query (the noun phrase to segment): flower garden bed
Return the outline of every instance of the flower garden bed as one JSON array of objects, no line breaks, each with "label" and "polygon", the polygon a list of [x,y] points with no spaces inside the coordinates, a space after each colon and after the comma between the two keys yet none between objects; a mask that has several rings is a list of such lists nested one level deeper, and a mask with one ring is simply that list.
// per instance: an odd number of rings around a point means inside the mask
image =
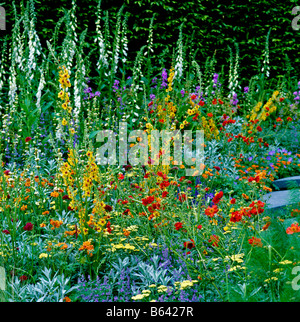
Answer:
[{"label": "flower garden bed", "polygon": [[[34,28],[25,20],[22,33],[19,19],[13,30],[15,40],[8,75],[8,84],[1,84],[3,112],[1,116],[2,139],[1,150],[2,161],[0,199],[0,295],[2,301],[131,302],[299,301],[294,269],[300,265],[299,217],[300,205],[297,195],[293,205],[270,211],[263,200],[265,194],[275,191],[273,183],[276,179],[300,175],[299,124],[298,108],[300,84],[296,79],[286,77],[274,84],[263,71],[242,88],[238,81],[238,69],[231,67],[229,80],[224,81],[216,63],[207,66],[203,74],[195,61],[184,69],[191,71],[184,76],[180,41],[173,61],[157,70],[151,68],[144,51],[150,54],[150,47],[143,47],[134,64],[133,74],[125,74],[115,59],[122,39],[115,39],[111,60],[100,52],[98,66],[99,76],[87,78],[91,67],[84,53],[84,34],[80,36],[80,46],[74,50],[72,24],[67,27],[66,39],[62,46],[56,45],[54,36],[47,49],[40,48]],[[160,147],[154,161],[150,156],[144,164],[100,163],[99,150],[103,145],[97,136],[105,130],[113,132],[109,139],[121,139],[120,124],[125,124],[135,137],[126,136],[126,154],[135,151],[140,158],[144,148],[153,149],[154,141],[150,140],[152,131],[203,132],[203,161],[198,169],[197,156],[179,163],[171,153],[167,164],[160,163],[166,154],[165,145]],[[25,35],[31,41],[25,61],[19,60]],[[190,139],[193,149],[197,148],[197,138]],[[100,49],[103,40],[97,28]],[[76,64],[70,58],[73,47]],[[112,156],[107,144],[107,159]]]}]

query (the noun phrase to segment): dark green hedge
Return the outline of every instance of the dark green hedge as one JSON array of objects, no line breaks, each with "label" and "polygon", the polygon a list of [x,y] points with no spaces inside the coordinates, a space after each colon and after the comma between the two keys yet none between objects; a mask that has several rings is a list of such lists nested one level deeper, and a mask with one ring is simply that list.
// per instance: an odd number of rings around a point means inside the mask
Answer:
[{"label": "dark green hedge", "polygon": [[[271,77],[276,77],[284,74],[286,66],[286,55],[290,59],[294,75],[298,75],[300,70],[299,64],[300,32],[292,29],[291,22],[294,17],[291,12],[293,7],[297,6],[297,0],[284,1],[266,0],[223,1],[219,0],[212,1],[204,0],[186,1],[164,0],[129,0],[119,1],[103,0],[101,9],[108,10],[111,21],[115,23],[115,16],[121,6],[125,4],[124,12],[131,13],[128,22],[130,59],[134,59],[137,51],[146,43],[150,21],[155,12],[154,35],[154,53],[156,57],[168,47],[171,52],[178,38],[180,24],[184,22],[183,31],[188,46],[198,49],[196,57],[201,67],[207,57],[212,55],[216,50],[216,58],[221,70],[221,65],[228,64],[229,54],[228,45],[234,50],[234,40],[239,44],[241,63],[241,75],[243,79],[253,75],[258,71],[258,62],[263,62],[262,54],[264,50],[266,35],[271,27],[270,42],[270,53]],[[63,8],[70,9],[71,0],[36,0],[36,8],[38,21],[37,29],[44,44],[46,39],[50,38],[56,23],[63,14]],[[78,33],[88,27],[88,38],[91,42],[95,36],[95,27],[97,0],[77,0],[77,16],[79,29]],[[8,33],[13,21],[11,4],[5,5],[7,17]],[[20,1],[16,1],[19,7]],[[191,37],[194,31],[194,38]]]}]

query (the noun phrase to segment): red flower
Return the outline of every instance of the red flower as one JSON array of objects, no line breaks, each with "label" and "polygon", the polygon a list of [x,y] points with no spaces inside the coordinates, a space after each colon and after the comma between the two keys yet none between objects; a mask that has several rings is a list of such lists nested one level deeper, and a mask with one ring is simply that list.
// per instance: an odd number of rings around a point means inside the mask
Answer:
[{"label": "red flower", "polygon": [[215,195],[212,201],[213,201],[214,204],[218,204],[219,203],[221,198],[223,197],[223,191],[221,191]]},{"label": "red flower", "polygon": [[191,100],[195,100],[197,97],[197,95],[196,94],[192,94],[191,96]]},{"label": "red flower", "polygon": [[250,245],[255,246],[262,247],[262,243],[260,238],[253,237],[248,240],[248,241]]},{"label": "red flower", "polygon": [[188,197],[184,194],[186,193],[181,193],[178,198],[180,202],[184,202],[187,198]]},{"label": "red flower", "polygon": [[201,230],[202,229],[202,225],[198,225],[197,228],[197,229]]},{"label": "red flower", "polygon": [[250,211],[250,213],[255,215],[260,214],[264,212],[264,208],[263,208],[265,204],[262,201],[258,200],[260,201],[253,202],[248,206],[253,208]]},{"label": "red flower", "polygon": [[26,223],[26,224],[23,228],[23,230],[27,231],[31,231],[33,228],[33,224],[30,222]]},{"label": "red flower", "polygon": [[63,201],[64,200],[67,200],[71,198],[67,195],[66,195],[62,196]]},{"label": "red flower", "polygon": [[211,113],[207,113],[208,118],[209,117],[213,117],[213,114]]},{"label": "red flower", "polygon": [[22,282],[27,280],[29,278],[25,275],[23,275],[19,277],[20,281]]},{"label": "red flower", "polygon": [[158,170],[157,175],[161,177],[165,180],[167,179],[167,177],[163,172],[159,171]]},{"label": "red flower", "polygon": [[257,126],[257,131],[261,132],[262,130],[263,129],[259,126]]},{"label": "red flower", "polygon": [[183,245],[185,249],[186,248],[191,249],[195,247],[194,241],[192,238],[191,241],[186,242],[185,241]]},{"label": "red flower", "polygon": [[122,174],[118,174],[118,178],[119,180],[123,180],[124,179],[124,175]]},{"label": "red flower", "polygon": [[213,167],[218,171],[222,170],[221,169],[220,167],[216,166]]},{"label": "red flower", "polygon": [[106,210],[104,211],[110,212],[114,209],[109,205],[105,205],[104,209]]},{"label": "red flower", "polygon": [[166,198],[169,193],[167,191],[163,191],[162,194],[162,198]]},{"label": "red flower", "polygon": [[32,138],[30,137],[26,137],[25,140],[25,142],[28,142],[32,140]]},{"label": "red flower", "polygon": [[152,203],[154,200],[154,196],[149,196],[147,197],[142,199],[142,204],[145,206]]},{"label": "red flower", "polygon": [[111,233],[112,229],[111,228],[111,224],[109,220],[106,225],[106,229],[108,233]]},{"label": "red flower", "polygon": [[6,229],[1,231],[3,232],[2,233],[6,234],[10,234],[10,232]]},{"label": "red flower", "polygon": [[176,222],[178,223],[174,223],[176,224],[174,225],[176,230],[178,231],[183,228],[183,224],[180,222]]},{"label": "red flower", "polygon": [[162,189],[166,188],[170,185],[169,181],[165,181],[165,180],[160,183],[160,188]]},{"label": "red flower", "polygon": [[234,198],[233,197],[230,201],[230,204],[235,204],[236,203],[236,199]]},{"label": "red flower", "polygon": [[231,215],[230,222],[237,222],[241,221],[242,217],[242,213],[238,211],[234,211],[236,212],[232,212]]},{"label": "red flower", "polygon": [[192,117],[192,118],[194,121],[198,119],[199,114],[197,113],[196,112],[195,116]]},{"label": "red flower", "polygon": [[212,104],[215,105],[217,104],[217,99],[213,99]]},{"label": "red flower", "polygon": [[5,175],[9,175],[10,173],[10,171],[9,170],[5,170],[4,173]]},{"label": "red flower", "polygon": [[200,106],[204,106],[205,104],[205,102],[201,100],[199,103]]},{"label": "red flower", "polygon": [[292,118],[291,117],[287,117],[287,121],[292,121]]}]

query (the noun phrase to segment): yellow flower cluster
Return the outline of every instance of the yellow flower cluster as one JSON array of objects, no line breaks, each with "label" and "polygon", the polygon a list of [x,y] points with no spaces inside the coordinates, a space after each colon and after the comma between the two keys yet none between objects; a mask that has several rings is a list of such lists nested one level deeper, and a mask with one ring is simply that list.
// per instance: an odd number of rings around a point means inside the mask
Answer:
[{"label": "yellow flower cluster", "polygon": [[73,188],[74,184],[74,177],[73,177],[75,173],[72,167],[79,161],[75,158],[73,150],[70,150],[67,161],[60,167],[61,176],[63,179],[64,184],[67,188],[67,193],[71,201],[70,205],[68,205],[72,208],[75,208],[75,199],[77,192],[78,191]]},{"label": "yellow flower cluster", "polygon": [[91,195],[91,190],[93,185],[93,181],[99,182],[100,180],[98,167],[95,162],[95,158],[92,153],[93,152],[89,151],[85,154],[88,156],[88,163],[86,166],[85,171],[83,177],[83,184],[82,189],[84,192],[84,197],[90,197]]},{"label": "yellow flower cluster", "polygon": [[127,243],[124,245],[120,243],[118,244],[111,244],[112,248],[111,251],[114,252],[118,249],[131,250],[139,251],[139,250],[135,248],[136,247],[132,245],[128,243]]},{"label": "yellow flower cluster", "polygon": [[276,111],[276,107],[273,103],[276,99],[279,94],[279,91],[275,91],[272,96],[265,105],[264,104],[263,110],[259,118],[260,119],[264,121],[265,121],[267,116],[268,116],[272,113]]},{"label": "yellow flower cluster", "polygon": [[202,120],[202,125],[204,132],[205,138],[208,140],[212,139],[213,137],[217,140],[219,140],[219,131],[216,126],[214,120],[211,118],[207,121],[205,117],[203,115]]},{"label": "yellow flower cluster", "polygon": [[165,103],[166,107],[161,106],[163,105],[158,105],[157,108],[157,114],[159,118],[165,121],[167,118],[168,115],[171,119],[175,117],[177,109],[173,102],[171,101],[169,102],[170,97],[168,94],[167,97],[165,99]]},{"label": "yellow flower cluster", "polygon": [[62,90],[59,92],[58,97],[59,98],[63,101],[64,101],[62,104],[62,108],[70,113],[71,113],[72,109],[70,105],[69,106],[70,101],[69,98],[69,94],[67,91],[68,88],[71,87],[71,84],[69,80],[70,76],[64,65],[63,68],[59,67],[60,71],[59,72],[59,82],[61,86]]},{"label": "yellow flower cluster", "polygon": [[193,287],[194,284],[199,282],[196,280],[185,280],[181,282],[176,282],[174,283],[177,289],[182,290],[186,289],[187,288]]},{"label": "yellow flower cluster", "polygon": [[[255,121],[256,119],[265,121],[268,116],[275,111],[276,111],[276,106],[273,104],[279,94],[279,91],[274,91],[274,92],[272,95],[272,96],[263,107],[262,109],[261,110],[262,105],[262,102],[258,102],[256,106],[253,109],[251,113],[251,115],[247,115],[247,119],[248,117],[250,121]],[[260,111],[260,115],[258,115],[259,111]],[[251,131],[251,126],[250,129]]]},{"label": "yellow flower cluster", "polygon": [[174,67],[171,67],[168,79],[167,78],[168,84],[168,89],[167,87],[166,92],[168,92],[172,91],[172,84],[175,73],[174,72]]},{"label": "yellow flower cluster", "polygon": [[230,256],[226,256],[224,259],[225,262],[228,262],[230,260],[234,262],[241,263],[243,262],[244,253],[239,253],[241,254],[238,254]]}]

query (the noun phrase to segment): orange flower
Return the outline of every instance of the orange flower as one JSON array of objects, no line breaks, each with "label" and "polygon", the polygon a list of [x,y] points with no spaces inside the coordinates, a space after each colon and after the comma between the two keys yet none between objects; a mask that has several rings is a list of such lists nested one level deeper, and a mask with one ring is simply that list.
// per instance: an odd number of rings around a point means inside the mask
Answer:
[{"label": "orange flower", "polygon": [[263,186],[263,189],[266,191],[272,192],[272,189],[266,186]]},{"label": "orange flower", "polygon": [[78,249],[81,250],[87,250],[87,254],[90,256],[94,255],[92,253],[93,249],[94,251],[94,246],[92,245],[90,241],[85,241],[87,242],[83,242],[83,245]]},{"label": "orange flower", "polygon": [[27,209],[27,205],[23,205],[21,208],[22,211],[25,211]]},{"label": "orange flower", "polygon": [[286,229],[286,233],[289,234],[293,234],[297,232],[300,232],[300,230],[299,223],[293,223],[291,226]]},{"label": "orange flower", "polygon": [[46,215],[49,214],[49,211],[46,211],[42,212],[42,215]]},{"label": "orange flower", "polygon": [[54,192],[51,192],[50,196],[55,198],[59,196],[59,193],[56,191],[52,191]]},{"label": "orange flower", "polygon": [[66,302],[71,302],[71,299],[70,298],[66,296],[67,297],[64,297],[63,301]]},{"label": "orange flower", "polygon": [[123,231],[124,236],[128,237],[130,235],[130,231],[129,231],[124,228]]},{"label": "orange flower", "polygon": [[214,215],[214,214],[218,212],[218,207],[215,205],[211,206],[213,207],[208,207],[205,211],[205,215],[206,215],[212,218]]},{"label": "orange flower", "polygon": [[50,223],[53,227],[50,229],[54,230],[55,228],[59,228],[63,223],[62,221],[50,219]]}]

